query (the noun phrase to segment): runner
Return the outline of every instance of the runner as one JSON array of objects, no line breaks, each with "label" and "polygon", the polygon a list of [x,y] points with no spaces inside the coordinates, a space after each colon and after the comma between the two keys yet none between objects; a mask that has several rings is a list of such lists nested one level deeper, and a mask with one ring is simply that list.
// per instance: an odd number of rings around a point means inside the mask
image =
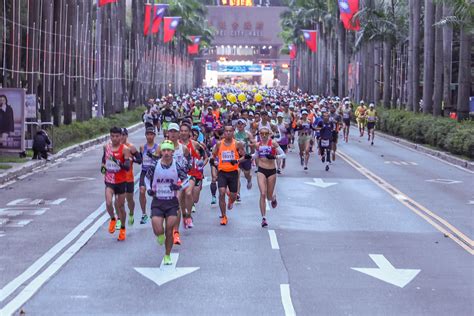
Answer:
[{"label": "runner", "polygon": [[106,209],[110,217],[109,228],[109,233],[113,234],[116,229],[116,224],[117,220],[115,216],[113,198],[117,199],[117,209],[121,225],[118,240],[122,241],[126,239],[126,231],[125,227],[126,215],[124,208],[126,183],[126,171],[130,169],[130,150],[123,144],[121,144],[121,138],[122,132],[121,128],[115,127],[110,128],[110,143],[103,147],[103,152],[101,172],[105,175],[105,189]]},{"label": "runner", "polygon": [[[217,204],[217,200],[216,196],[217,190],[217,181],[218,171],[217,167],[218,163],[218,159],[213,157],[211,157],[209,161],[209,163],[211,171],[211,181],[210,185],[211,197],[211,205],[213,205]],[[211,140],[209,142],[209,152],[213,153],[212,152],[217,143],[222,137],[223,133],[223,129],[218,129],[213,132],[213,136]]]},{"label": "runner", "polygon": [[165,102],[165,108],[162,110],[161,115],[161,126],[163,130],[163,135],[166,139],[168,136],[168,128],[171,123],[175,123],[177,122],[177,118],[176,114],[171,108],[171,106],[169,102]]},{"label": "runner", "polygon": [[190,153],[192,159],[191,168],[188,174],[190,177],[189,182],[189,186],[184,190],[184,194],[181,194],[181,205],[184,205],[183,209],[183,224],[185,228],[190,228],[194,227],[193,223],[193,219],[191,214],[195,208],[194,204],[199,200],[199,196],[202,186],[204,165],[207,163],[207,156],[203,147],[198,142],[191,139],[191,126],[187,124],[182,124],[180,127],[180,143],[184,145]]},{"label": "runner", "polygon": [[146,212],[146,190],[145,177],[147,172],[154,164],[155,157],[152,155],[158,150],[158,146],[155,142],[156,133],[154,127],[147,128],[145,134],[147,143],[139,148],[143,158],[141,171],[140,175],[139,186],[140,192],[139,198],[142,214],[140,224],[146,224],[148,220],[148,216]]},{"label": "runner", "polygon": [[[285,121],[285,117],[283,112],[278,112],[277,117],[277,127],[279,131],[279,137],[277,140],[278,144],[285,154],[287,154],[288,150],[289,139],[290,131],[289,123]],[[277,159],[277,174],[281,174],[283,169],[285,169],[286,165],[286,156],[285,158],[281,158]]]},{"label": "runner", "polygon": [[[134,187],[135,185],[134,180],[133,163],[142,164],[142,157],[140,152],[136,148],[133,144],[128,142],[128,131],[126,128],[122,128],[122,136],[121,143],[129,148],[131,157],[130,169],[126,171],[126,183],[125,196],[127,204],[129,211],[129,218],[128,223],[131,227],[134,223],[134,212],[135,208],[134,193]],[[125,205],[122,206],[125,207]]]},{"label": "runner", "polygon": [[244,144],[235,140],[234,137],[234,129],[231,124],[224,126],[224,132],[223,139],[217,143],[213,150],[214,162],[217,158],[218,176],[219,202],[221,213],[220,225],[227,225],[228,221],[226,213],[226,202],[225,197],[228,189],[230,193],[227,208],[231,210],[236,199],[238,188],[238,184],[239,180],[238,175],[238,164],[244,160],[251,159],[251,155],[245,154]]},{"label": "runner", "polygon": [[169,140],[165,140],[160,146],[161,159],[158,160],[155,167],[149,170],[149,177],[146,182],[148,195],[153,197],[151,208],[151,218],[153,231],[160,246],[165,244],[165,255],[163,259],[163,264],[168,265],[172,265],[172,261],[170,256],[174,241],[173,238],[173,230],[179,220],[177,215],[180,207],[177,196],[178,191],[186,188],[187,172],[187,168],[179,163],[173,158],[174,154],[174,146],[173,142]]},{"label": "runner", "polygon": [[366,123],[366,109],[364,101],[360,101],[360,105],[357,108],[355,113],[356,117],[356,119],[360,133],[360,137],[363,137]]},{"label": "runner", "polygon": [[350,106],[350,102],[349,101],[345,101],[344,104],[344,106],[342,110],[343,123],[344,125],[343,129],[343,133],[344,139],[347,144],[348,140],[350,129],[350,125],[352,117],[352,110]]},{"label": "runner", "polygon": [[333,132],[335,128],[335,122],[331,121],[328,112],[322,112],[322,121],[318,122],[317,129],[320,133],[319,144],[318,142],[321,159],[322,163],[326,163],[326,171],[329,171],[329,165],[331,162],[331,154],[330,156],[331,148],[331,143],[333,139]]},{"label": "runner", "polygon": [[342,118],[337,111],[337,108],[338,104],[336,101],[330,108],[330,119],[334,124],[334,128],[332,132],[331,150],[332,152],[332,161],[333,163],[336,159],[336,155],[338,139],[341,124]]},{"label": "runner", "polygon": [[366,113],[367,115],[367,121],[368,137],[368,141],[372,141],[371,142],[372,147],[374,144],[375,131],[375,127],[377,120],[377,112],[376,112],[374,103],[369,104],[369,108]]},{"label": "runner", "polygon": [[262,219],[261,225],[263,228],[268,226],[266,218],[266,200],[268,199],[271,203],[272,208],[276,208],[277,204],[277,200],[274,191],[276,183],[277,172],[275,159],[283,159],[287,156],[285,154],[276,141],[270,138],[270,129],[266,127],[262,127],[259,132],[261,139],[256,145],[256,157],[258,157],[258,171],[257,176],[260,193],[260,202],[259,202]]},{"label": "runner", "polygon": [[[237,129],[234,135],[236,140],[243,143],[244,145],[245,154],[252,154],[252,148],[254,145],[254,139],[251,133],[245,130],[246,124],[247,124],[245,119],[238,119],[237,124],[236,123]],[[240,202],[240,191],[241,185],[240,180],[241,172],[243,172],[245,177],[247,181],[247,188],[249,191],[252,187],[252,176],[251,172],[252,166],[252,160],[243,160],[239,165],[239,178],[238,185],[237,202]]]},{"label": "runner", "polygon": [[304,167],[304,170],[308,170],[308,163],[310,155],[309,148],[310,150],[310,141],[312,136],[311,123],[308,118],[308,113],[306,110],[302,110],[300,119],[297,123],[298,137],[299,152],[301,165]]}]

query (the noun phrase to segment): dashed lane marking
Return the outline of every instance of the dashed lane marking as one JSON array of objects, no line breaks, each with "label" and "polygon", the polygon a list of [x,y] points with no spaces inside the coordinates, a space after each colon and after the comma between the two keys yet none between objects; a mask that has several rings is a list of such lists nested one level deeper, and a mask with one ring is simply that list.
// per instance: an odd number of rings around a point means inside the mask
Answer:
[{"label": "dashed lane marking", "polygon": [[294,316],[297,314],[296,313],[293,306],[291,298],[290,288],[289,284],[280,284],[281,299],[283,307],[285,312],[285,316]]},{"label": "dashed lane marking", "polygon": [[272,249],[277,250],[279,250],[280,249],[277,238],[276,234],[274,230],[268,230],[269,235]]}]

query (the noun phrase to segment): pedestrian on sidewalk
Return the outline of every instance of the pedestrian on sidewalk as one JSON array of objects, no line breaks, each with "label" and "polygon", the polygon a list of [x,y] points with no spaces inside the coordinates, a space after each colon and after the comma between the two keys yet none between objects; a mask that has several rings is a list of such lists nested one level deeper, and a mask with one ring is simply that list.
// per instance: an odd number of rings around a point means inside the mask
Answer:
[{"label": "pedestrian on sidewalk", "polygon": [[46,131],[41,129],[42,130],[37,131],[36,135],[34,136],[33,143],[33,158],[31,159],[44,159],[48,160],[48,148],[50,144],[51,146],[51,142]]}]

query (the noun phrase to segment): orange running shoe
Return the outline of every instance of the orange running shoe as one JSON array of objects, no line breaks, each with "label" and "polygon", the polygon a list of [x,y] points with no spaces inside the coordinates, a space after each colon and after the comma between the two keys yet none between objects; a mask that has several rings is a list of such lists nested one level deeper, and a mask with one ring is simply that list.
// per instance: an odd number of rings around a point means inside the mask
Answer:
[{"label": "orange running shoe", "polygon": [[228,221],[227,216],[221,216],[221,218],[220,225],[224,225],[223,226],[227,225]]},{"label": "orange running shoe", "polygon": [[180,233],[178,231],[174,231],[173,236],[173,243],[176,245],[181,245],[180,237]]},{"label": "orange running shoe", "polygon": [[116,228],[115,229],[116,225],[116,219],[111,219],[109,223],[109,233],[113,234],[115,232]]},{"label": "orange running shoe", "polygon": [[125,228],[121,228],[119,232],[118,241],[124,241],[126,238],[126,230]]}]

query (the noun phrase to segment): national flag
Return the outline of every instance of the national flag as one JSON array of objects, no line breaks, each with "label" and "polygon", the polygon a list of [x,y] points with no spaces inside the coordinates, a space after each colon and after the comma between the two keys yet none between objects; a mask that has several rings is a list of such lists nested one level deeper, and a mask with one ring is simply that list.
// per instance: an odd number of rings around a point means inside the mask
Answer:
[{"label": "national flag", "polygon": [[194,43],[189,45],[188,46],[188,54],[192,55],[193,54],[198,54],[199,50],[199,46],[201,38],[201,36],[190,36],[190,40]]},{"label": "national flag", "polygon": [[355,21],[352,21],[353,17],[359,10],[359,0],[338,0],[338,3],[340,11],[340,18],[343,23],[344,27],[348,30],[352,30],[356,31],[360,30],[360,22],[357,18]]},{"label": "national flag", "polygon": [[181,17],[164,17],[164,43],[170,42],[173,38],[176,30],[179,24]]},{"label": "national flag", "polygon": [[145,4],[145,8],[144,27],[144,35],[148,35],[150,33],[151,19],[151,15],[152,5],[150,4]]},{"label": "national flag", "polygon": [[316,30],[301,30],[303,31],[303,35],[307,45],[312,52],[316,52],[317,48],[317,44],[316,40],[317,32]]},{"label": "national flag", "polygon": [[296,58],[297,50],[297,48],[295,44],[290,44],[288,45],[290,58],[292,60]]},{"label": "national flag", "polygon": [[119,0],[98,0],[98,6],[101,7],[106,5],[110,3],[115,3]]},{"label": "national flag", "polygon": [[162,20],[169,5],[167,4],[155,4],[154,7],[154,15],[152,29],[152,34],[155,34],[159,32],[159,30],[161,23]]}]

